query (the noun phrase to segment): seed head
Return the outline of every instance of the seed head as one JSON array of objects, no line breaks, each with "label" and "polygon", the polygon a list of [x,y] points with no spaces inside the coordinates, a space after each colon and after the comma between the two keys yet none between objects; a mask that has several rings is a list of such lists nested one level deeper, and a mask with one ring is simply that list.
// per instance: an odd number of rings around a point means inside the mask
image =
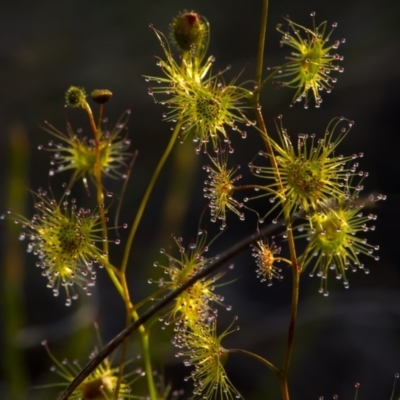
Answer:
[{"label": "seed head", "polygon": [[99,104],[103,104],[107,102],[111,99],[112,95],[112,93],[110,90],[106,89],[95,89],[97,90],[93,90],[90,95],[93,100],[97,103]]},{"label": "seed head", "polygon": [[[314,98],[316,107],[320,106],[322,99],[319,93],[324,90],[328,93],[332,90],[332,85],[336,82],[336,78],[331,76],[331,72],[343,72],[344,69],[333,63],[343,60],[343,56],[330,53],[339,47],[340,43],[345,43],[344,39],[335,41],[331,46],[327,44],[334,29],[337,25],[336,23],[332,24],[332,28],[327,34],[327,21],[323,22],[317,27],[314,18],[316,13],[311,13],[313,20],[313,29],[306,28],[286,18],[289,26],[290,30],[286,32],[282,30],[281,24],[276,29],[283,34],[281,41],[282,46],[286,45],[292,48],[291,56],[287,57],[289,63],[283,67],[278,67],[282,70],[278,78],[288,78],[288,80],[280,81],[281,85],[292,88],[297,89],[294,97],[293,102],[305,100],[304,108],[308,108],[310,91]],[[302,37],[301,32],[305,32],[305,37]]]}]

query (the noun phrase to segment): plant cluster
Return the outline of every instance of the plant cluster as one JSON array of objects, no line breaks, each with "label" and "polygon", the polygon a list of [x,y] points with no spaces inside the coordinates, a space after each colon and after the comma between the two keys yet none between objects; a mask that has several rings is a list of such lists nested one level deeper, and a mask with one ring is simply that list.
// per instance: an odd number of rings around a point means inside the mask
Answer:
[{"label": "plant cluster", "polygon": [[[259,101],[260,93],[267,84],[277,80],[281,86],[294,89],[293,103],[303,101],[306,109],[313,97],[316,108],[321,105],[323,92],[330,92],[342,68],[339,64],[344,58],[335,53],[344,40],[331,40],[337,24],[315,23],[315,13],[311,13],[312,27],[304,27],[287,18],[277,29],[282,34],[281,45],[290,49],[289,55],[282,65],[272,68],[265,77],[264,56],[264,39],[261,35],[255,80],[240,83],[240,75],[228,81],[229,69],[213,72],[215,58],[207,52],[212,33],[207,19],[194,11],[184,11],[171,22],[169,37],[150,26],[161,49],[158,59],[159,76],[143,76],[150,85],[148,92],[163,109],[163,119],[173,127],[169,143],[151,179],[132,223],[118,226],[129,230],[121,264],[115,265],[110,256],[109,246],[121,242],[110,232],[116,228],[107,216],[109,208],[115,205],[106,199],[113,196],[106,189],[106,179],[120,179],[122,192],[129,183],[135,153],[130,146],[127,129],[130,111],[126,111],[111,130],[103,121],[104,107],[113,95],[109,90],[95,90],[88,96],[84,88],[72,86],[66,91],[65,102],[67,106],[82,109],[88,117],[90,131],[86,136],[68,123],[64,132],[46,122],[44,128],[52,137],[52,141],[41,149],[51,154],[50,175],[69,172],[71,176],[60,200],[44,190],[33,192],[36,213],[29,218],[9,212],[9,216],[23,228],[20,239],[26,241],[28,251],[36,257],[36,264],[55,296],[64,296],[67,306],[77,300],[80,291],[90,295],[100,268],[106,272],[120,295],[127,312],[126,326],[141,322],[142,310],[152,310],[151,298],[161,298],[177,291],[192,278],[193,283],[174,297],[168,308],[138,327],[143,357],[133,369],[127,359],[128,341],[124,342],[118,362],[113,365],[109,357],[99,359],[95,368],[78,383],[74,380],[81,368],[79,362],[58,361],[45,342],[45,347],[63,381],[59,385],[64,388],[73,383],[69,399],[151,399],[192,398],[229,400],[243,398],[224,368],[231,352],[254,358],[275,374],[280,383],[282,400],[290,400],[288,376],[294,340],[300,281],[305,274],[319,277],[318,291],[327,297],[330,274],[349,288],[349,271],[361,270],[368,272],[363,263],[366,256],[378,260],[378,246],[367,241],[368,232],[374,230],[376,216],[367,210],[372,203],[386,199],[384,195],[362,196],[363,182],[369,174],[358,167],[363,154],[342,154],[340,146],[355,124],[350,119],[334,116],[324,131],[316,134],[288,133],[281,115],[275,121],[278,137],[275,141],[267,130]],[[207,255],[213,240],[204,229],[198,227],[195,241],[187,243],[180,237],[173,237],[177,252],[161,250],[162,255],[149,281],[155,289],[140,305],[133,302],[130,293],[139,282],[127,282],[126,271],[132,264],[131,249],[145,208],[157,179],[173,147],[183,140],[193,141],[193,156],[206,158],[203,195],[208,208],[206,216],[224,232],[229,219],[254,219],[255,238],[251,246],[255,274],[262,283],[269,286],[292,273],[292,303],[286,349],[279,367],[263,356],[241,349],[227,349],[223,344],[225,337],[239,330],[236,316],[225,330],[219,325],[219,310],[231,308],[218,292],[226,271],[208,274],[208,268],[216,263],[219,257]],[[167,326],[172,325],[171,340],[188,371],[186,379],[192,382],[192,392],[185,393],[158,382],[151,354],[151,332],[159,319]],[[238,133],[243,139],[243,147],[248,140],[260,142],[259,152],[242,166],[231,164],[229,156],[235,150],[230,137]],[[71,194],[81,181],[88,193],[95,191],[93,209],[81,208]],[[262,236],[264,224],[276,225],[274,236]],[[267,21],[266,0],[259,29],[265,33]],[[146,380],[147,393],[137,392],[136,380]],[[89,97],[97,104],[98,114],[94,117]],[[248,168],[250,179],[241,177],[241,168]]]}]

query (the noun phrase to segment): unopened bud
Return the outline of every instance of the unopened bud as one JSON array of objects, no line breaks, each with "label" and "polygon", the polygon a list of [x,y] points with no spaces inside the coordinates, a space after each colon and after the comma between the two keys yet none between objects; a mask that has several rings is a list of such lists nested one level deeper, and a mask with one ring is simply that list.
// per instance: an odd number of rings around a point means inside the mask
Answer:
[{"label": "unopened bud", "polygon": [[204,21],[200,15],[194,12],[184,12],[175,17],[171,25],[171,32],[172,36],[179,48],[183,51],[187,51],[191,50],[192,46],[199,46],[203,45],[203,43],[207,35],[206,35],[208,28],[208,24]]}]

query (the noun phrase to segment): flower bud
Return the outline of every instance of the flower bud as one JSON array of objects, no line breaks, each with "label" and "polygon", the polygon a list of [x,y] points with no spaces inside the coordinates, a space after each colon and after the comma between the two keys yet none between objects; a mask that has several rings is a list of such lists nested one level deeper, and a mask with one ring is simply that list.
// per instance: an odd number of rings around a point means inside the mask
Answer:
[{"label": "flower bud", "polygon": [[175,18],[171,24],[171,34],[178,47],[183,51],[188,51],[194,46],[201,46],[203,43],[206,36],[208,25],[201,17],[200,15],[194,12],[185,12],[180,14]]}]

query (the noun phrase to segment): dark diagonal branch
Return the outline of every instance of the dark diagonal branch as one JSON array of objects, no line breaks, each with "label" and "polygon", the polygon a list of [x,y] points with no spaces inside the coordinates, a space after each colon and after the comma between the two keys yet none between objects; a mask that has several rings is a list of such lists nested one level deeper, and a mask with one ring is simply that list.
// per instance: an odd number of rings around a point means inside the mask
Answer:
[{"label": "dark diagonal branch", "polygon": [[199,280],[204,278],[209,275],[225,263],[248,247],[251,244],[263,237],[269,235],[282,226],[282,221],[278,221],[278,223],[269,225],[256,234],[250,236],[239,242],[228,250],[215,257],[209,265],[187,281],[142,315],[139,319],[123,330],[98,352],[94,358],[88,362],[86,366],[79,373],[62,394],[59,400],[67,400],[74,391],[84,380],[87,376],[95,370],[98,365],[120,345],[128,337],[132,334],[142,325],[170,303],[179,295]]}]

